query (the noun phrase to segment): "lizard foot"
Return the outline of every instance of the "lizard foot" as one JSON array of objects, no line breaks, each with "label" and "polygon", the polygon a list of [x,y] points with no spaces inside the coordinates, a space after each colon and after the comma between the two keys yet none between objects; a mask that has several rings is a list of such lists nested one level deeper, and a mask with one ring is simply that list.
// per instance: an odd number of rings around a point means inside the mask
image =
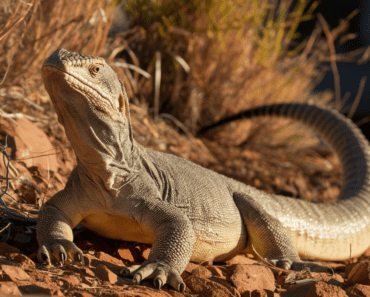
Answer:
[{"label": "lizard foot", "polygon": [[71,259],[73,262],[78,263],[84,265],[84,260],[82,251],[72,242],[68,240],[62,239],[54,240],[40,246],[38,252],[37,258],[39,263],[46,264],[51,264],[51,257],[58,260],[62,266],[67,259]]},{"label": "lizard foot", "polygon": [[125,277],[129,276],[133,276],[133,280],[134,284],[140,284],[141,281],[145,279],[154,279],[154,285],[157,289],[161,289],[164,284],[168,284],[180,292],[184,292],[185,288],[185,285],[179,273],[174,269],[167,264],[162,261],[157,261],[150,262],[146,263],[145,262],[141,265],[135,265],[131,267],[122,269],[120,272],[121,275]]},{"label": "lizard foot", "polygon": [[333,276],[334,272],[331,267],[321,265],[314,262],[298,260],[294,261],[290,259],[280,259],[276,260],[270,260],[268,261],[280,268],[297,271],[301,271],[302,270],[307,269],[312,272],[324,272],[331,273]]}]

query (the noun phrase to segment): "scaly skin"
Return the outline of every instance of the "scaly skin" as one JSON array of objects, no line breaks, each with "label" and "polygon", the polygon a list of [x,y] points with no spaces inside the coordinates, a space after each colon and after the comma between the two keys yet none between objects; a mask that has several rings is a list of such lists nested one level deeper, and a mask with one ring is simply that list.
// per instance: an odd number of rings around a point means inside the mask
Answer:
[{"label": "scaly skin", "polygon": [[[140,266],[124,270],[123,274],[132,273],[135,284],[146,278],[152,279],[158,288],[167,283],[182,292],[185,287],[180,275],[189,261],[223,261],[253,245],[260,255],[280,267],[298,270],[308,266],[313,271],[326,271],[327,267],[310,262],[301,261],[298,255],[314,259],[346,259],[349,255],[347,247],[340,245],[352,243],[352,256],[359,254],[366,250],[369,234],[369,198],[368,191],[369,145],[355,126],[337,113],[311,105],[284,105],[277,109],[279,114],[298,118],[302,115],[304,122],[320,131],[320,123],[326,119],[323,136],[337,148],[344,165],[345,181],[341,201],[332,204],[318,205],[281,196],[270,195],[175,156],[146,149],[136,143],[133,138],[127,97],[122,82],[102,58],[94,57],[59,49],[45,61],[42,70],[45,87],[51,98],[61,123],[76,155],[78,164],[71,174],[65,189],[54,196],[41,208],[37,225],[37,238],[40,246],[38,256],[40,262],[50,263],[50,257],[54,257],[63,263],[68,258],[82,263],[82,251],[73,244],[72,228],[79,224],[105,237],[153,244],[149,258]],[[316,114],[319,119],[315,125]]]}]

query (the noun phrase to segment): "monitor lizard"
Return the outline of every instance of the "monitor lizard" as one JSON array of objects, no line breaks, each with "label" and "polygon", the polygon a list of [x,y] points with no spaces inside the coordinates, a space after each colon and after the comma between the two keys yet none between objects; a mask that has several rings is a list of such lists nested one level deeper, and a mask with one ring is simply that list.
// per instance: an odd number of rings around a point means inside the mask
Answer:
[{"label": "monitor lizard", "polygon": [[296,270],[308,267],[313,271],[327,271],[328,267],[300,259],[335,260],[349,259],[351,247],[352,256],[358,256],[368,248],[370,235],[369,154],[369,144],[358,128],[348,119],[334,110],[309,104],[281,104],[254,109],[255,114],[285,116],[299,120],[321,135],[336,151],[343,167],[344,175],[343,187],[338,201],[334,203],[317,204],[282,196],[268,194],[176,156],[144,148],[134,140],[130,117],[129,104],[123,83],[103,58],[57,49],[42,65],[42,75],[44,84],[77,158],[77,165],[72,172],[64,189],[56,194],[41,207],[37,223],[38,261],[48,264],[53,256],[63,264],[67,258],[83,263],[82,251],[73,243],[72,229],[78,224],[100,235],[108,238],[153,244],[148,259],[139,266],[123,269],[122,274],[132,273],[134,283],[138,284],[145,279],[152,279],[157,289],[166,283],[182,292],[186,287],[180,275],[189,262],[224,261],[252,247],[263,257],[279,267]]}]

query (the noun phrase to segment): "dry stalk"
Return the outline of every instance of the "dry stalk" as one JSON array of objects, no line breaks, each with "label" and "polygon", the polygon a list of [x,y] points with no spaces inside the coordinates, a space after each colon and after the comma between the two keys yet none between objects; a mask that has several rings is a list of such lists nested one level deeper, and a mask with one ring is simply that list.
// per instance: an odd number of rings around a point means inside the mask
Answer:
[{"label": "dry stalk", "polygon": [[361,78],[357,94],[356,95],[355,99],[347,116],[348,118],[352,118],[360,102],[363,92],[367,78],[366,76]]},{"label": "dry stalk", "polygon": [[334,78],[335,92],[335,107],[337,110],[341,110],[342,104],[341,96],[340,77],[336,62],[336,55],[333,35],[330,30],[328,23],[326,21],[320,13],[318,13],[317,16],[321,24],[327,40],[329,46],[330,54],[330,61],[333,74]]}]

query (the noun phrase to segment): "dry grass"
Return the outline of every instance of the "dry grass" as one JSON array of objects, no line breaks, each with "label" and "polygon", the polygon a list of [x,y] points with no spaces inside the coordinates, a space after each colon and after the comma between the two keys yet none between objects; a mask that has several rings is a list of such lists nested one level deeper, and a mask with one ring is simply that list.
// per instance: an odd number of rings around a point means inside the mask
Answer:
[{"label": "dry grass", "polygon": [[[287,8],[292,4],[291,0],[261,2],[257,0],[210,1],[198,0],[187,1],[186,7],[183,0],[127,0],[136,25],[131,31],[121,33],[114,39],[107,41],[107,35],[112,19],[116,0],[82,1],[66,0],[44,1],[39,0],[15,1],[5,0],[0,5],[0,116],[16,117],[16,113],[28,117],[60,142],[65,141],[52,109],[43,88],[39,71],[42,63],[49,54],[59,47],[94,55],[103,55],[114,68],[124,82],[132,102],[154,107],[155,93],[159,101],[155,112],[177,125],[188,137],[180,136],[161,121],[155,125],[148,116],[148,110],[132,106],[133,124],[138,141],[146,146],[180,155],[207,166],[213,163],[213,169],[225,172],[226,165],[237,173],[240,167],[224,163],[221,155],[231,162],[237,160],[222,149],[219,154],[210,146],[211,153],[200,140],[193,138],[190,133],[223,117],[253,106],[275,102],[302,102],[313,101],[325,105],[333,95],[326,93],[312,98],[311,91],[324,75],[318,64],[324,59],[331,60],[328,43],[321,35],[322,29],[319,25],[308,39],[301,43],[297,42],[297,29],[300,23],[313,17],[314,6],[307,8],[307,1],[301,1],[289,12]],[[235,123],[217,135],[224,143],[243,145],[247,139],[258,148],[261,135],[273,147],[279,145],[273,138],[287,140],[287,146],[307,132],[298,133],[283,121],[275,124],[265,120],[254,124],[247,122]],[[333,42],[341,38],[346,28],[343,24],[332,32]],[[145,11],[142,6],[148,2],[158,4]],[[120,53],[125,50],[127,55],[124,59]],[[126,61],[134,71],[128,70]],[[141,75],[143,69],[149,76]],[[62,148],[67,143],[59,143]],[[217,161],[211,154],[217,155]]]},{"label": "dry grass", "polygon": [[[171,2],[171,7],[168,1],[127,1],[128,10],[134,18],[134,22],[141,26],[143,35],[134,41],[139,44],[134,50],[142,67],[154,76],[155,51],[162,51],[162,70],[160,112],[171,113],[194,132],[200,127],[211,123],[225,116],[253,106],[271,102],[283,102],[297,101],[306,102],[312,97],[310,93],[324,73],[318,70],[319,62],[318,56],[328,52],[328,45],[305,41],[299,44],[295,43],[299,24],[314,17],[313,12],[317,2],[308,7],[308,1],[300,1],[288,12],[291,1],[277,1],[261,2],[253,0],[235,0],[229,3],[224,1],[190,1],[185,5],[177,1]],[[154,77],[150,86],[146,81],[141,88],[145,98],[154,105]],[[174,57],[178,56],[184,59],[191,68],[187,73]],[[328,101],[329,96],[324,95],[317,99],[324,104]],[[318,36],[319,32],[314,32],[313,40]]]},{"label": "dry grass", "polygon": [[[126,81],[132,96],[149,103],[154,110],[153,114],[169,114],[177,119],[194,134],[200,128],[208,125],[228,115],[234,114],[241,110],[264,104],[283,102],[310,102],[318,104],[327,105],[334,95],[329,91],[313,96],[312,91],[324,76],[325,72],[321,65],[322,60],[333,60],[332,45],[346,37],[346,33],[351,15],[337,27],[333,29],[328,43],[323,32],[324,23],[318,21],[315,29],[307,39],[299,42],[297,29],[303,22],[317,18],[314,13],[317,3],[303,0],[294,2],[290,0],[279,1],[235,0],[228,2],[218,0],[210,1],[194,0],[185,2],[178,0],[174,1],[156,0],[128,0],[126,8],[133,19],[133,24],[138,26],[128,34],[121,35],[107,46],[108,52],[113,52],[116,48],[128,50],[129,61],[152,75],[149,80],[135,73],[134,83]],[[222,133],[222,128],[215,137],[224,143],[235,144],[244,143],[251,134],[262,136],[253,138],[257,143],[265,135],[270,142],[275,135],[280,142],[291,143],[290,139],[299,139],[308,134],[305,130],[292,132],[293,127],[284,128],[287,122],[263,120],[252,125],[246,122],[234,123]],[[110,59],[124,60],[113,54]],[[157,65],[161,65],[159,82]],[[160,91],[159,102],[155,101]],[[333,107],[340,108],[340,103]],[[162,63],[157,62],[159,56]]]},{"label": "dry grass", "polygon": [[11,86],[22,86],[26,94],[32,92],[30,88],[35,87],[32,81],[39,85],[40,81],[39,69],[47,56],[58,47],[64,47],[70,50],[99,55],[104,47],[110,25],[112,21],[115,5],[114,1],[103,0],[95,1],[82,1],[66,0],[44,1],[39,0],[17,1],[4,0],[0,5],[0,83],[2,87]]}]

